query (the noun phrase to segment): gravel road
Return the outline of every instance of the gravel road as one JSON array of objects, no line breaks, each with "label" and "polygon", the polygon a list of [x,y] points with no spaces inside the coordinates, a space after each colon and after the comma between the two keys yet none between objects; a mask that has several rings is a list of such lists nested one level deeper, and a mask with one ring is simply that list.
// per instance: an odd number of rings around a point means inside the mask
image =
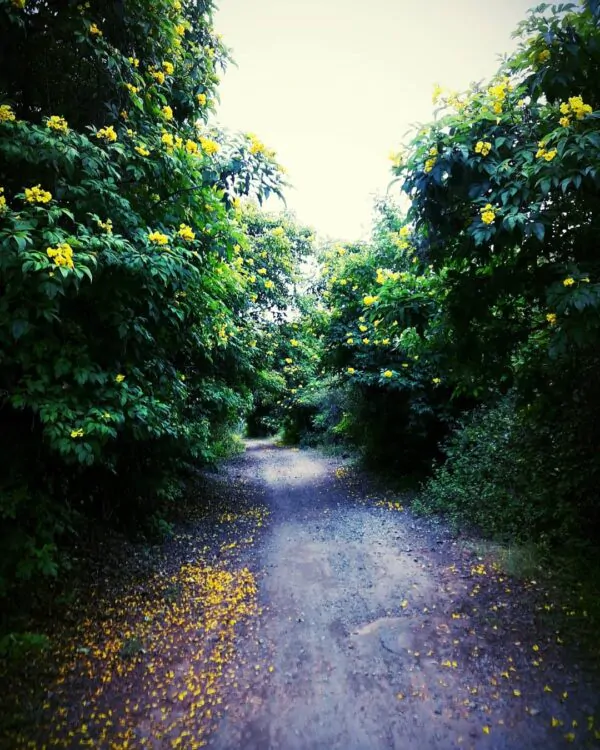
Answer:
[{"label": "gravel road", "polygon": [[374,750],[396,748],[502,748],[520,750],[528,748],[597,747],[592,716],[599,700],[585,671],[574,662],[580,655],[564,646],[555,632],[541,626],[539,612],[554,606],[535,581],[513,582],[493,564],[464,549],[443,526],[423,523],[352,482],[339,462],[312,452],[278,448],[268,441],[251,441],[246,454],[231,465],[232,478],[256,487],[271,512],[267,530],[251,564],[257,571],[263,612],[255,629],[240,645],[247,671],[208,745],[219,750],[336,750]]}]

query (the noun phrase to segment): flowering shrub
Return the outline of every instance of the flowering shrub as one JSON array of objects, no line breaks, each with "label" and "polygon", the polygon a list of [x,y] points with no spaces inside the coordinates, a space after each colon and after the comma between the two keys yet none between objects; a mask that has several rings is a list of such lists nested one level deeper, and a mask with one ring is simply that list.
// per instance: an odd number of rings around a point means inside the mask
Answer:
[{"label": "flowering shrub", "polygon": [[250,136],[221,134],[206,125],[227,53],[212,28],[212,3],[208,0],[190,4],[172,0],[121,5],[94,1],[57,8],[39,0],[0,3],[0,44],[11,64],[0,77],[0,352],[0,404],[3,463],[0,472],[0,513],[3,549],[13,549],[0,563],[0,595],[13,577],[55,572],[52,556],[57,537],[80,516],[139,520],[141,508],[150,513],[164,494],[165,484],[185,459],[210,460],[219,436],[250,407],[255,360],[244,344],[249,337],[245,314],[256,305],[249,279],[236,266],[236,248],[246,243],[233,202],[246,193],[260,200],[283,186],[281,169],[268,149],[257,150]]}]

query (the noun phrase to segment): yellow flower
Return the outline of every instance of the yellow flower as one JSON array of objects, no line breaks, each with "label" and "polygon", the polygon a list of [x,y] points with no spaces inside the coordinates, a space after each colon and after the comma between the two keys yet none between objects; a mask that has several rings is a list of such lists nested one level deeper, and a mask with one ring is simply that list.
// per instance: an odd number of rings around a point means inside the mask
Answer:
[{"label": "yellow flower", "polygon": [[205,94],[204,93],[200,93],[196,95],[196,98],[200,106],[205,106],[207,102],[207,98]]},{"label": "yellow flower", "polygon": [[432,379],[432,383],[435,385],[439,384],[441,383],[441,379],[438,377],[436,377]]},{"label": "yellow flower", "polygon": [[363,344],[367,345],[368,344],[370,343],[370,339],[368,338],[363,338],[362,340]]},{"label": "yellow flower", "polygon": [[103,36],[103,32],[99,29],[96,23],[92,23],[90,27],[89,28],[89,33],[94,36],[102,37]]},{"label": "yellow flower", "polygon": [[139,90],[139,88],[134,85],[130,83],[126,83],[124,84],[131,94],[137,94]]},{"label": "yellow flower", "polygon": [[55,115],[48,118],[46,122],[46,126],[51,129],[57,132],[68,133],[69,128],[67,122],[64,118]]},{"label": "yellow flower", "polygon": [[557,315],[554,313],[547,313],[546,318],[547,322],[551,325],[555,325],[557,321]]},{"label": "yellow flower", "polygon": [[175,31],[179,36],[183,36],[185,33],[185,25],[183,24],[179,24],[175,26]]},{"label": "yellow flower", "polygon": [[163,61],[162,65],[165,72],[169,75],[173,75],[174,71],[174,65],[172,62],[168,61]]},{"label": "yellow flower", "polygon": [[563,284],[566,288],[575,284],[575,280],[571,277],[569,277],[563,280]]},{"label": "yellow flower", "polygon": [[113,224],[111,219],[107,219],[106,223],[98,219],[96,224],[108,234],[111,235],[113,230]]},{"label": "yellow flower", "polygon": [[563,127],[567,127],[569,126],[571,121],[569,117],[568,116],[564,116],[559,119],[559,124]]},{"label": "yellow flower", "polygon": [[167,244],[169,240],[168,236],[162,233],[156,231],[148,234],[148,239],[151,243],[163,246]]},{"label": "yellow flower", "polygon": [[128,60],[131,65],[133,65],[133,67],[138,68],[139,66],[139,59],[134,57],[129,57]]},{"label": "yellow flower", "polygon": [[543,50],[538,54],[538,58],[537,58],[540,63],[544,63],[545,62],[549,59],[551,55],[550,51],[546,49],[547,50]]},{"label": "yellow flower", "polygon": [[185,144],[185,148],[188,154],[197,154],[198,152],[198,145],[195,141],[188,139]]},{"label": "yellow flower", "polygon": [[279,226],[272,229],[272,235],[277,237],[281,237],[284,236],[285,232],[284,228],[280,226]]},{"label": "yellow flower", "polygon": [[66,267],[72,269],[74,268],[73,257],[73,251],[71,247],[67,242],[58,244],[55,248],[49,246],[46,251],[49,258],[53,261],[55,266]]},{"label": "yellow flower", "polygon": [[555,157],[557,153],[558,152],[554,149],[550,151],[548,151],[545,153],[543,158],[547,161],[552,161]]},{"label": "yellow flower", "polygon": [[480,210],[481,218],[484,223],[488,225],[493,223],[495,219],[495,212],[492,205],[488,203],[487,205]]},{"label": "yellow flower", "polygon": [[578,120],[583,119],[586,114],[589,114],[593,111],[591,106],[584,103],[581,96],[577,96],[573,97],[570,97],[568,101],[568,105]]},{"label": "yellow flower", "polygon": [[195,234],[190,226],[183,223],[179,226],[178,235],[185,240],[190,241],[195,240]]},{"label": "yellow flower", "polygon": [[261,275],[265,275],[267,274],[267,270],[263,268],[259,268],[257,272]]},{"label": "yellow flower", "polygon": [[491,149],[491,143],[489,142],[478,141],[475,147],[475,152],[480,154],[485,157],[490,153]]},{"label": "yellow flower", "polygon": [[288,364],[292,364],[293,363],[293,359],[288,357],[287,359],[286,357],[284,361]]},{"label": "yellow flower", "polygon": [[161,110],[162,114],[165,119],[169,120],[173,119],[173,112],[171,107],[167,105],[166,105],[161,108]]},{"label": "yellow flower", "polygon": [[70,432],[70,436],[72,439],[76,439],[82,437],[83,437],[84,433],[83,429],[79,428],[80,429],[74,429]]},{"label": "yellow flower", "polygon": [[150,74],[152,78],[154,78],[160,85],[164,84],[165,80],[165,74],[161,71],[152,71]]},{"label": "yellow flower", "polygon": [[49,192],[41,189],[41,187],[39,184],[31,188],[26,188],[24,192],[26,201],[33,204],[36,203],[42,203],[42,204],[50,202],[52,199],[52,194]]},{"label": "yellow flower", "polygon": [[430,158],[426,160],[424,168],[424,172],[426,173],[430,173],[435,165],[436,161],[436,159],[434,158]]},{"label": "yellow flower", "polygon": [[172,134],[164,131],[161,137],[161,141],[167,148],[168,149],[172,149],[174,146],[174,138]]},{"label": "yellow flower", "polygon": [[491,728],[488,726],[486,725],[482,727],[482,731],[487,735],[491,734],[490,733]]},{"label": "yellow flower", "polygon": [[9,105],[4,104],[0,106],[0,122],[11,122],[16,120],[16,116],[12,109]]},{"label": "yellow flower", "polygon": [[354,341],[353,337],[348,337],[346,341],[347,344],[349,345],[353,345]]},{"label": "yellow flower", "polygon": [[394,372],[388,369],[389,370],[384,371],[383,373],[383,377],[388,378],[394,377],[393,376]]},{"label": "yellow flower", "polygon": [[291,339],[290,342],[291,346],[296,347],[299,345],[299,341],[295,339]]},{"label": "yellow flower", "polygon": [[437,83],[434,86],[432,94],[432,102],[433,104],[437,104],[443,92],[443,90],[441,86]]},{"label": "yellow flower", "polygon": [[7,210],[8,210],[6,199],[4,195],[4,188],[0,186],[0,214]]},{"label": "yellow flower", "polygon": [[140,154],[140,155],[145,157],[149,155],[150,153],[151,152],[142,145],[139,145],[135,147],[135,151]]},{"label": "yellow flower", "polygon": [[16,8],[20,10],[24,10],[27,0],[12,0],[12,5]]},{"label": "yellow flower", "polygon": [[96,134],[97,139],[103,139],[109,142],[115,142],[117,139],[117,135],[115,131],[113,126],[108,126],[101,128]]},{"label": "yellow flower", "polygon": [[369,328],[365,325],[359,325],[359,330],[362,332],[366,332],[368,329]]},{"label": "yellow flower", "polygon": [[116,378],[115,376],[115,381],[118,383],[120,383],[124,381],[125,379],[125,375],[123,374],[117,374]]},{"label": "yellow flower", "polygon": [[378,301],[378,297],[376,296],[375,296],[368,295],[363,298],[363,302],[366,306],[370,306]]},{"label": "yellow flower", "polygon": [[220,149],[220,145],[213,140],[204,137],[200,137],[200,144],[202,149],[207,155],[211,155],[217,153]]}]

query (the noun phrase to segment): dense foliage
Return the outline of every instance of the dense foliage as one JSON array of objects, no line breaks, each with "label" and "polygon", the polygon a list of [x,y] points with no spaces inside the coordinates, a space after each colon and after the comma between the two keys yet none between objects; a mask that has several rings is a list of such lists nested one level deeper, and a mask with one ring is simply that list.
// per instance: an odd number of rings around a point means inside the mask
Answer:
[{"label": "dense foliage", "polygon": [[57,572],[57,541],[88,518],[141,524],[176,495],[177,471],[192,460],[210,461],[224,451],[231,431],[251,408],[261,360],[254,346],[257,309],[288,305],[294,258],[277,231],[263,241],[264,269],[252,270],[256,249],[240,199],[244,194],[260,200],[283,187],[282,171],[271,152],[254,135],[226,134],[207,124],[227,52],[212,29],[212,2],[88,2],[84,4],[2,0],[0,7],[0,237],[0,395],[1,433],[0,507],[1,531],[0,595],[9,593],[15,581]]},{"label": "dense foliage", "polygon": [[287,441],[313,441],[356,446],[370,462],[414,477],[432,472],[418,505],[477,524],[486,534],[556,536],[600,531],[598,500],[600,400],[594,386],[600,325],[600,267],[594,242],[600,230],[600,8],[597,2],[537,6],[518,30],[522,42],[493,79],[462,93],[435,91],[436,117],[393,157],[394,193],[402,192],[407,211],[392,196],[378,201],[370,242],[325,244],[315,256],[312,233],[287,214],[266,214],[257,205],[284,186],[283,170],[257,135],[223,133],[209,119],[227,52],[213,30],[211,0],[54,3],[47,0],[0,0],[0,316],[0,521],[0,597],[13,593],[19,581],[56,573],[61,539],[102,521],[157,526],[163,505],[177,499],[180,471],[196,462],[210,462],[231,449],[233,431],[246,418],[251,435],[280,431]]},{"label": "dense foliage", "polygon": [[[598,3],[537,6],[518,30],[520,45],[489,83],[475,84],[465,93],[435,91],[436,120],[422,129],[393,157],[394,185],[410,200],[405,214],[389,200],[379,202],[372,242],[331,246],[324,251],[321,286],[313,291],[326,313],[314,316],[322,337],[324,367],[330,379],[313,384],[321,396],[310,426],[311,434],[344,439],[360,447],[368,458],[405,472],[440,464],[420,501],[420,508],[447,512],[492,534],[561,536],[567,531],[595,535],[600,529],[600,508],[598,501],[600,403],[591,374],[597,370],[600,317],[600,267],[596,251],[600,189],[600,36]],[[459,430],[448,442],[451,429]]]}]

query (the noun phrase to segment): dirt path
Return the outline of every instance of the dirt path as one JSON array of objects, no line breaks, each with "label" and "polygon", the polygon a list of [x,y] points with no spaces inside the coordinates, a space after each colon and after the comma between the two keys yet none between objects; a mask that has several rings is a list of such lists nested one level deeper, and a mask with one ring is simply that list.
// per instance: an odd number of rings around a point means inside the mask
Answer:
[{"label": "dirt path", "polygon": [[[208,744],[213,748],[358,750],[400,748],[539,748],[595,745],[593,710],[597,700],[578,667],[569,663],[555,632],[535,632],[535,615],[556,605],[531,582],[515,586],[492,565],[463,552],[447,533],[420,527],[386,500],[363,502],[363,487],[354,488],[334,462],[309,452],[279,449],[268,443],[253,443],[238,469],[248,480],[266,484],[266,502],[271,511],[270,527],[256,563],[263,574],[259,590],[266,607],[253,646],[245,644],[249,663],[271,662],[274,669],[267,680],[248,680],[246,693],[236,695],[222,724]],[[519,602],[524,592],[528,602]]]},{"label": "dirt path", "polygon": [[527,750],[600,746],[598,668],[569,636],[588,617],[576,594],[569,597],[547,581],[510,579],[491,558],[481,557],[439,523],[415,520],[397,499],[375,490],[366,478],[315,452],[278,448],[270,441],[250,441],[247,452],[198,484],[192,514],[168,543],[153,548],[119,542],[120,563],[102,559],[93,587],[87,582],[50,633],[54,651],[31,661],[22,674],[2,677],[7,733],[0,746],[9,750],[63,748],[212,750],[383,750],[472,749]]}]

